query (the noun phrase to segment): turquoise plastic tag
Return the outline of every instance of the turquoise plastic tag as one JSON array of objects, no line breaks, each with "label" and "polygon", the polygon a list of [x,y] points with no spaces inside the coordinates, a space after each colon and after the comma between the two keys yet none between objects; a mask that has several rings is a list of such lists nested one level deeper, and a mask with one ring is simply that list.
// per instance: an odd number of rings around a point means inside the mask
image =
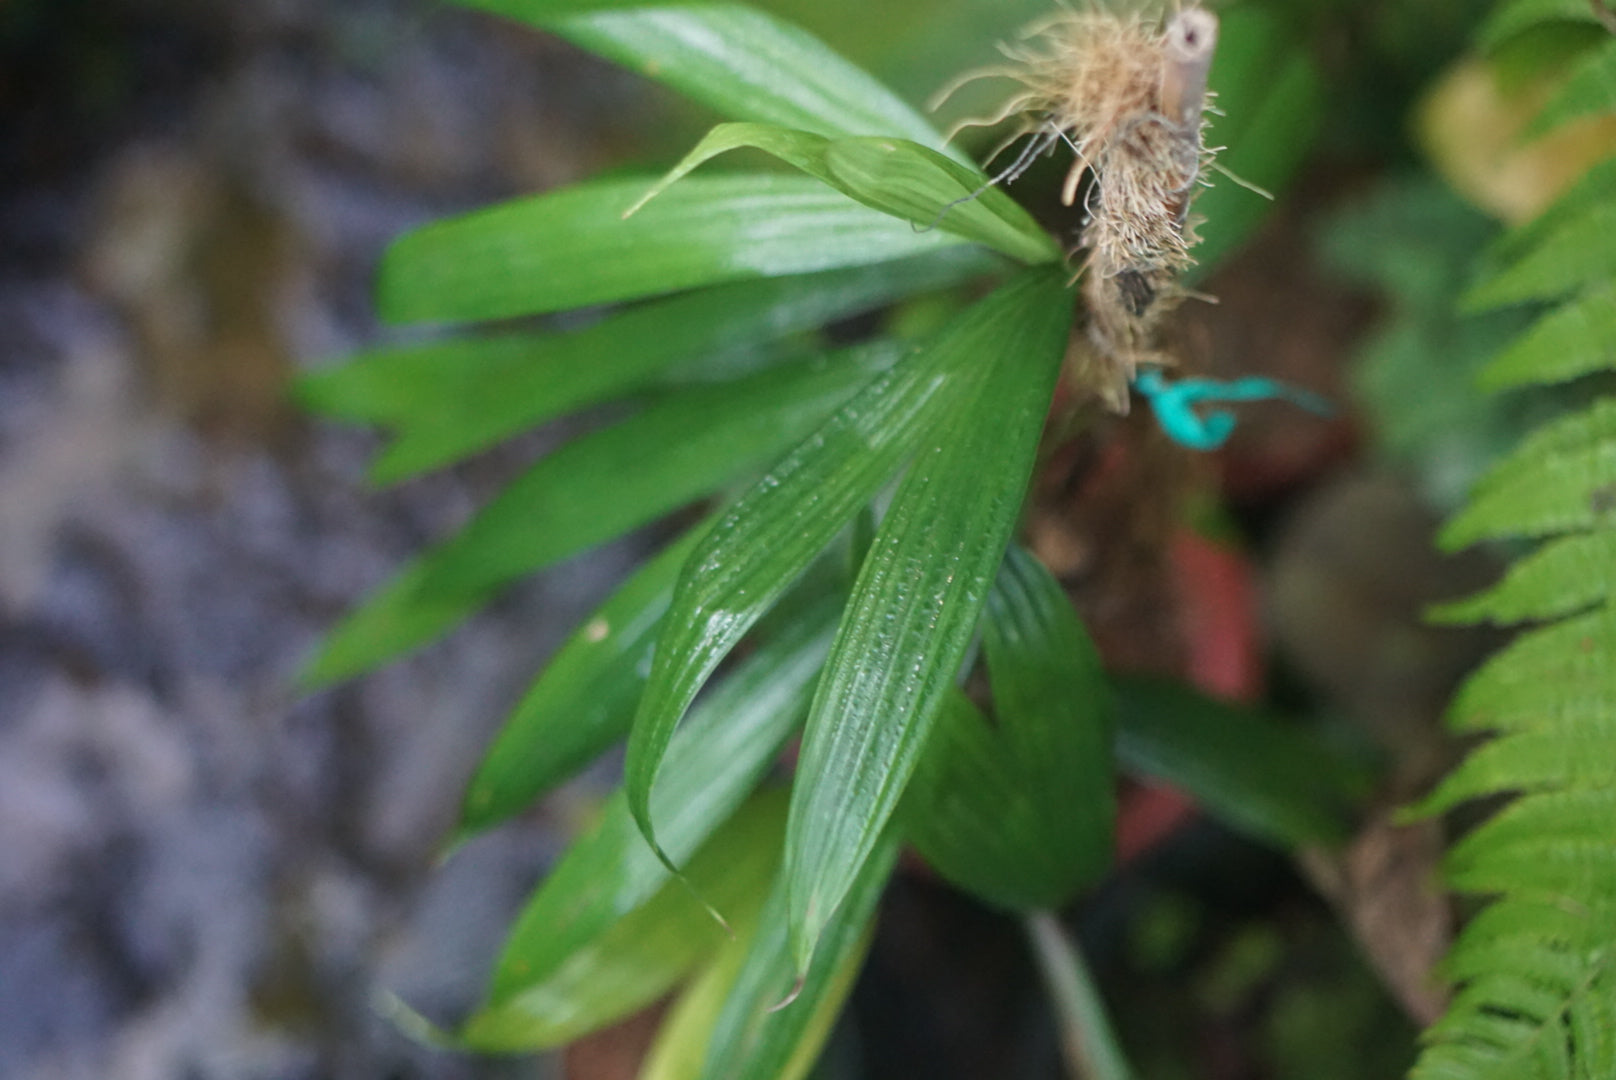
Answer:
[{"label": "turquoise plastic tag", "polygon": [[1284,400],[1321,415],[1328,415],[1333,411],[1329,403],[1319,396],[1268,378],[1252,376],[1228,381],[1205,378],[1185,378],[1169,384],[1158,370],[1145,370],[1136,375],[1133,386],[1148,400],[1162,430],[1177,443],[1191,449],[1209,451],[1221,447],[1236,427],[1235,413],[1226,409],[1209,409],[1203,415],[1194,409],[1198,404],[1237,401]]}]

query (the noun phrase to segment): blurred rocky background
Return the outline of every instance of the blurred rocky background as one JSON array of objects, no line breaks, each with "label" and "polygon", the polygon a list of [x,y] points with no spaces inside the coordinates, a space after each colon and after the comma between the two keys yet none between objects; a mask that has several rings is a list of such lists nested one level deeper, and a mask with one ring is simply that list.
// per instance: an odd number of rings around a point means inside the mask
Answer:
[{"label": "blurred rocky background", "polygon": [[641,84],[544,37],[416,0],[8,0],[0,5],[0,1078],[24,1080],[548,1075],[542,1063],[478,1063],[418,1048],[373,1015],[371,995],[383,985],[435,1014],[470,1006],[511,913],[564,834],[542,817],[470,846],[438,871],[433,856],[479,749],[528,674],[622,571],[632,548],[609,549],[546,577],[449,641],[361,685],[302,700],[288,684],[322,630],[428,537],[442,534],[541,446],[534,439],[397,491],[370,493],[360,481],[370,438],[300,422],[283,394],[287,374],[376,340],[369,284],[383,244],[411,224],[512,193],[556,185],[599,167],[644,118]]}]

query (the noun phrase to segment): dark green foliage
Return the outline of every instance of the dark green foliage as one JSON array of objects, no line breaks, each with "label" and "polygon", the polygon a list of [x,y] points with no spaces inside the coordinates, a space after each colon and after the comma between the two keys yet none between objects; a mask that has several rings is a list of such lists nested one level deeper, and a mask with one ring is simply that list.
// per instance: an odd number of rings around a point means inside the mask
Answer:
[{"label": "dark green foliage", "polygon": [[[334,632],[304,678],[320,686],[381,664],[446,632],[521,578],[687,506],[715,500],[715,510],[649,562],[575,632],[520,703],[468,786],[457,841],[500,823],[626,736],[625,783],[539,888],[510,936],[484,1006],[446,1042],[497,1052],[555,1046],[687,983],[653,1056],[655,1077],[800,1077],[809,1067],[860,967],[877,902],[907,837],[963,888],[1020,912],[1061,904],[1108,869],[1113,821],[1112,694],[1060,585],[1013,541],[1068,341],[1076,302],[1060,244],[903,101],[798,28],[743,6],[464,0],[558,34],[669,85],[726,118],[667,176],[594,180],[421,228],[396,242],[382,269],[381,310],[394,322],[471,324],[614,304],[574,330],[487,328],[375,353],[302,382],[302,400],[320,412],[387,427],[394,438],[371,474],[387,483],[459,460],[535,423],[609,404],[614,419],[540,459],[457,533],[415,561]],[[1336,839],[1342,775],[1299,735],[1205,702],[1126,689],[1121,754],[1126,764],[1184,785],[1234,822],[1280,845]],[[1254,9],[1229,17],[1229,57],[1213,74],[1241,115],[1225,139],[1243,179],[1276,187],[1294,167],[1317,120],[1317,75],[1275,22]],[[820,326],[915,298],[950,316],[909,334],[878,316],[864,342],[832,348]],[[1216,190],[1211,254],[1230,251],[1255,224],[1265,203],[1231,184]],[[791,794],[753,790],[798,727],[804,740]],[[979,640],[993,702],[991,725],[965,698]],[[726,151],[743,151],[749,172],[690,171]],[[1280,770],[1315,770],[1308,792]]]}]

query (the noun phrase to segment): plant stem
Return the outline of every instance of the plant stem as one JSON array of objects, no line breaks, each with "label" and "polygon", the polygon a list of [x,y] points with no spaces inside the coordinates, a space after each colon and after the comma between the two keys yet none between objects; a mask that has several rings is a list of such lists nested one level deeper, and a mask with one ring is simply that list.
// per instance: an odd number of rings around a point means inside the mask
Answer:
[{"label": "plant stem", "polygon": [[1060,1030],[1062,1045],[1072,1080],[1132,1080],[1133,1075],[1112,1028],[1103,1003],[1077,945],[1052,912],[1036,912],[1026,917],[1025,925],[1038,965],[1048,988]]}]

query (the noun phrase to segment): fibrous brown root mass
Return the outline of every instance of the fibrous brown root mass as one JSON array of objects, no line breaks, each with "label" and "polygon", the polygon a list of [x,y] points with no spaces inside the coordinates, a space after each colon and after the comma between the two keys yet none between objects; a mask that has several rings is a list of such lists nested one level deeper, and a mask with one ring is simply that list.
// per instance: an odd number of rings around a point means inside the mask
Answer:
[{"label": "fibrous brown root mass", "polygon": [[1116,411],[1127,411],[1128,386],[1139,364],[1170,362],[1155,346],[1160,321],[1185,296],[1179,277],[1193,262],[1188,250],[1198,241],[1189,211],[1207,155],[1202,135],[1207,73],[1218,30],[1214,15],[1191,6],[1164,20],[1092,7],[1058,14],[1030,29],[1020,43],[1002,47],[1011,63],[982,73],[1014,77],[1022,86],[987,123],[1015,116],[1024,118],[1016,133],[1046,140],[1063,139],[1076,154],[1061,194],[1066,205],[1076,200],[1085,171],[1094,177],[1084,196],[1086,219],[1078,245],[1086,250],[1083,294],[1089,310],[1089,355],[1081,379]]}]

